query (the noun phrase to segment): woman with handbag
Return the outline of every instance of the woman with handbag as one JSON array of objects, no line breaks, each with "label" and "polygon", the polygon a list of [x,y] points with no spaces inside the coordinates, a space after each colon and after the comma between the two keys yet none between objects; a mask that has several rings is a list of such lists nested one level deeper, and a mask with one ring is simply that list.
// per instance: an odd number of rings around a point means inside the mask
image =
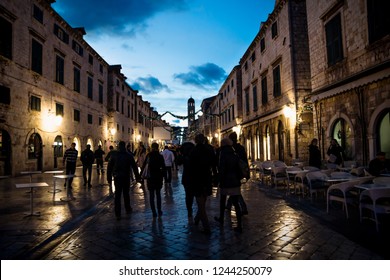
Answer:
[{"label": "woman with handbag", "polygon": [[[165,173],[165,165],[163,156],[159,152],[159,145],[156,143],[152,143],[151,148],[151,152],[148,153],[142,166],[141,171],[142,176],[147,182],[147,186],[149,193],[150,206],[153,214],[153,217],[162,216],[161,203],[161,190],[163,183],[163,177]],[[156,198],[157,208],[157,212],[156,210],[155,198]]]}]

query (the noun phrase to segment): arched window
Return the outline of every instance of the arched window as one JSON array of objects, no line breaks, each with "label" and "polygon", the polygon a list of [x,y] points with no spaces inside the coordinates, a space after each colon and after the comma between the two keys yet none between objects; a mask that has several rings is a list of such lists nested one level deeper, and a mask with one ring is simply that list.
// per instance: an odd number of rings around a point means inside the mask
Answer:
[{"label": "arched window", "polygon": [[54,156],[57,157],[62,157],[63,155],[63,146],[62,137],[59,135],[57,135],[55,139],[53,144],[54,150]]},{"label": "arched window", "polygon": [[390,108],[383,113],[383,114],[381,118],[378,123],[377,132],[378,137],[377,138],[378,143],[377,144],[378,150],[376,152],[381,151],[386,153],[386,158],[390,158]]},{"label": "arched window", "polygon": [[284,161],[284,129],[283,125],[281,121],[279,121],[278,124],[278,149],[279,159],[280,161]]},{"label": "arched window", "polygon": [[269,160],[270,160],[271,155],[270,142],[270,129],[268,125],[267,125],[265,129],[264,142],[263,140],[264,150],[264,161]]},{"label": "arched window", "polygon": [[338,119],[337,119],[334,125],[332,134],[332,138],[336,139],[344,151],[344,160],[352,160],[353,158],[352,143],[351,132],[351,128],[347,122],[344,119],[340,118]]},{"label": "arched window", "polygon": [[36,133],[32,133],[29,139],[28,146],[28,159],[36,159],[41,157],[42,151],[42,142],[41,137]]}]

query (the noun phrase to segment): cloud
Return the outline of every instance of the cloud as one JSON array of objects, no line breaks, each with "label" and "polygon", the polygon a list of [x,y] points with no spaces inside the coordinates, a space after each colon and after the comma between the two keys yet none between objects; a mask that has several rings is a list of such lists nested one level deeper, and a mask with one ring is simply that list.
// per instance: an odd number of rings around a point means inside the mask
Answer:
[{"label": "cloud", "polygon": [[137,90],[142,94],[154,94],[158,93],[162,91],[171,92],[171,91],[168,86],[161,83],[156,77],[149,76],[147,77],[140,77],[136,79],[134,83],[131,84],[131,87],[136,90]]},{"label": "cloud", "polygon": [[158,13],[168,11],[184,11],[188,9],[187,0],[100,0],[69,0],[65,1],[58,1],[51,6],[73,27],[85,27],[87,32],[98,33],[103,32],[118,35],[134,35],[137,31],[146,27],[146,21]]},{"label": "cloud", "polygon": [[185,85],[191,85],[203,89],[212,89],[217,87],[226,79],[227,75],[224,69],[213,63],[207,63],[202,65],[196,66],[190,66],[190,72],[174,74],[174,78],[178,80]]}]

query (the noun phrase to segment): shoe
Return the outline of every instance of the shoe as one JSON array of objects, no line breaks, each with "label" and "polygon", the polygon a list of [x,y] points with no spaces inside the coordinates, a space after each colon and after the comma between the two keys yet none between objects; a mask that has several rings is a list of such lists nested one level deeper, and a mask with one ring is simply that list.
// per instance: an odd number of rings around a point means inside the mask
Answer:
[{"label": "shoe", "polygon": [[221,224],[223,224],[223,219],[222,219],[218,217],[213,217],[215,218],[213,219]]},{"label": "shoe", "polygon": [[246,209],[244,212],[243,210],[241,214],[244,215],[248,215],[248,211]]},{"label": "shoe", "polygon": [[126,210],[127,215],[128,214],[132,213],[132,211],[133,211],[131,207],[130,208]]},{"label": "shoe", "polygon": [[211,230],[209,229],[204,229],[201,231],[203,234],[210,235],[211,234]]},{"label": "shoe", "polygon": [[194,225],[198,225],[200,221],[200,218],[196,217],[194,219]]},{"label": "shoe", "polygon": [[236,227],[235,226],[234,231],[238,233],[242,233],[242,227]]},{"label": "shoe", "polygon": [[83,186],[86,186],[88,184],[84,182]]},{"label": "shoe", "polygon": [[88,188],[92,188],[92,185],[90,184],[88,184]]}]

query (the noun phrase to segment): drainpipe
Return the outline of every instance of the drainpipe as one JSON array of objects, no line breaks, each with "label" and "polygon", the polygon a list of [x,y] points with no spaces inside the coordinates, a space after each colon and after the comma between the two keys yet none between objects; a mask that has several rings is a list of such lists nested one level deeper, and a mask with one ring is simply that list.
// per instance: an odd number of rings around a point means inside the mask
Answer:
[{"label": "drainpipe", "polygon": [[368,152],[367,146],[368,148],[367,139],[367,127],[365,115],[365,105],[363,91],[365,90],[361,87],[360,87],[356,89],[355,90],[355,94],[356,92],[358,98],[359,114],[358,118],[361,128],[362,151],[362,155],[363,165],[367,165],[368,160],[367,159],[367,150]]},{"label": "drainpipe", "polygon": [[[290,46],[290,53],[292,65],[292,85],[294,93],[295,104],[296,114],[298,111],[298,94],[296,86],[297,85],[296,68],[295,48],[294,39],[293,41],[294,35],[294,33],[292,15],[293,10],[292,7],[292,2],[288,0],[289,22]],[[295,157],[296,159],[299,153],[298,146],[298,136],[297,131],[298,130],[294,129],[295,149]]]}]

